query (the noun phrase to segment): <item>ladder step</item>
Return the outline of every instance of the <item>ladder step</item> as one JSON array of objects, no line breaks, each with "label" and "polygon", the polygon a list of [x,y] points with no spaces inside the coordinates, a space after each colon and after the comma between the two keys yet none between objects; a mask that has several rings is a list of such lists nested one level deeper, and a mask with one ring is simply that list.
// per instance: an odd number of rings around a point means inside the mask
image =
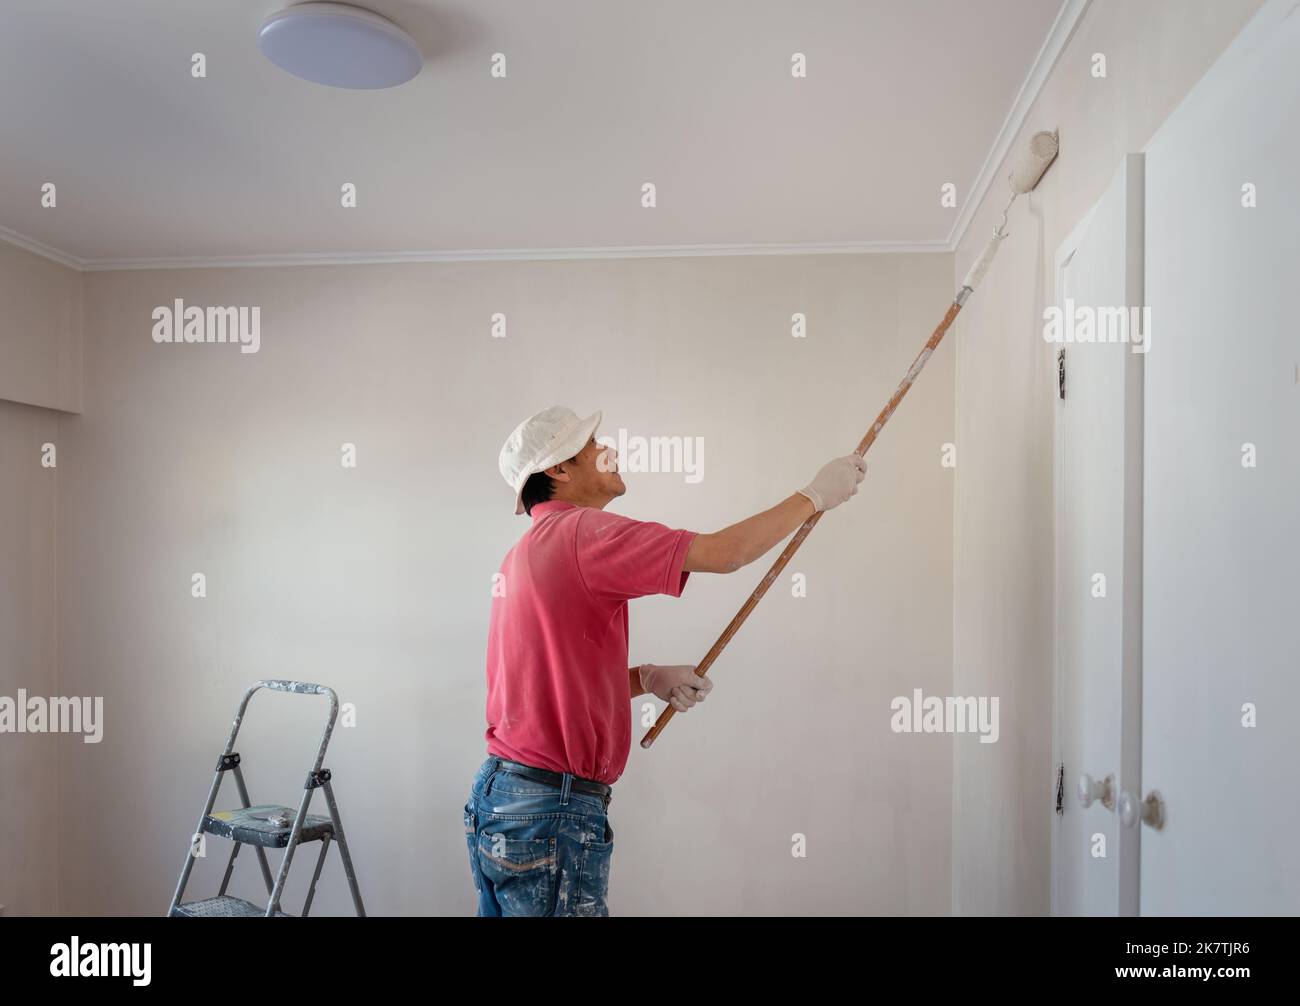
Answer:
[{"label": "ladder step", "polygon": [[[261,917],[266,915],[265,905],[260,907],[244,899],[231,896],[221,896],[178,905],[172,913],[172,917]],[[286,912],[278,911],[275,917],[290,917]]]},{"label": "ladder step", "polygon": [[[205,817],[203,827],[205,832],[243,843],[268,848],[286,848],[289,842],[296,810],[287,806],[259,805],[251,807],[211,813]],[[329,816],[309,815],[305,818],[301,836],[301,842],[319,841],[333,834],[333,824]]]}]

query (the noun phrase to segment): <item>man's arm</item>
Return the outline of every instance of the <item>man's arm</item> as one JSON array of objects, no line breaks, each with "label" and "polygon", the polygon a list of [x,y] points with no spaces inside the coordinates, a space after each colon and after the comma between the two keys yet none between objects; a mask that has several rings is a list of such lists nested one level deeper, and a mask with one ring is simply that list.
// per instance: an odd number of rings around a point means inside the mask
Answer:
[{"label": "man's arm", "polygon": [[823,467],[809,486],[793,494],[775,506],[715,533],[697,535],[688,547],[683,570],[722,573],[734,572],[757,559],[793,532],[817,511],[831,509],[855,494],[865,472],[865,463],[860,455],[852,454],[832,461]]},{"label": "man's arm", "polygon": [[683,566],[683,570],[722,573],[734,572],[758,558],[804,523],[815,512],[813,504],[807,496],[796,492],[775,506],[715,533],[697,535],[689,546]]},{"label": "man's arm", "polygon": [[635,698],[648,692],[642,684],[640,676],[640,666],[628,668],[629,682],[630,698]]}]

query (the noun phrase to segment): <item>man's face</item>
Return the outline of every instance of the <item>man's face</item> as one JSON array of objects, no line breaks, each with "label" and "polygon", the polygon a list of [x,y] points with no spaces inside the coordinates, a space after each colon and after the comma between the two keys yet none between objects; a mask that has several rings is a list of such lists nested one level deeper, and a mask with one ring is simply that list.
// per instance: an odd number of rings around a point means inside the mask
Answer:
[{"label": "man's face", "polygon": [[547,471],[563,488],[556,493],[587,505],[602,506],[610,500],[626,493],[626,486],[618,470],[616,448],[599,444],[593,436],[587,444],[571,462],[564,462]]}]

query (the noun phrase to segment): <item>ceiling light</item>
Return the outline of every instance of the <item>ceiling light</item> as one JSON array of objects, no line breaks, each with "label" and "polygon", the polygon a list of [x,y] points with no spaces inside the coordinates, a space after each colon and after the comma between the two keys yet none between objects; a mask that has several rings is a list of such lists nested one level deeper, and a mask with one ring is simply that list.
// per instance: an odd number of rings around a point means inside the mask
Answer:
[{"label": "ceiling light", "polygon": [[267,18],[259,30],[259,46],[268,59],[291,74],[313,82],[342,88],[375,89],[396,86],[418,75],[422,65],[420,50],[414,40],[392,21],[368,10],[346,4],[329,2],[305,2],[287,8]]}]

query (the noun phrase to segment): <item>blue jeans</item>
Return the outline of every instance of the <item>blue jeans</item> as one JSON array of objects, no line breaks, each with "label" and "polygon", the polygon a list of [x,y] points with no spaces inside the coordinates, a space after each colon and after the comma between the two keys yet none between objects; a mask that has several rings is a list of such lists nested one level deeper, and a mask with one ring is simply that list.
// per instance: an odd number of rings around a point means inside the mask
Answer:
[{"label": "blue jeans", "polygon": [[499,757],[489,756],[476,773],[463,816],[472,877],[478,893],[478,916],[609,916],[606,900],[614,836],[607,819],[607,800],[598,795],[556,788],[511,772]]}]

